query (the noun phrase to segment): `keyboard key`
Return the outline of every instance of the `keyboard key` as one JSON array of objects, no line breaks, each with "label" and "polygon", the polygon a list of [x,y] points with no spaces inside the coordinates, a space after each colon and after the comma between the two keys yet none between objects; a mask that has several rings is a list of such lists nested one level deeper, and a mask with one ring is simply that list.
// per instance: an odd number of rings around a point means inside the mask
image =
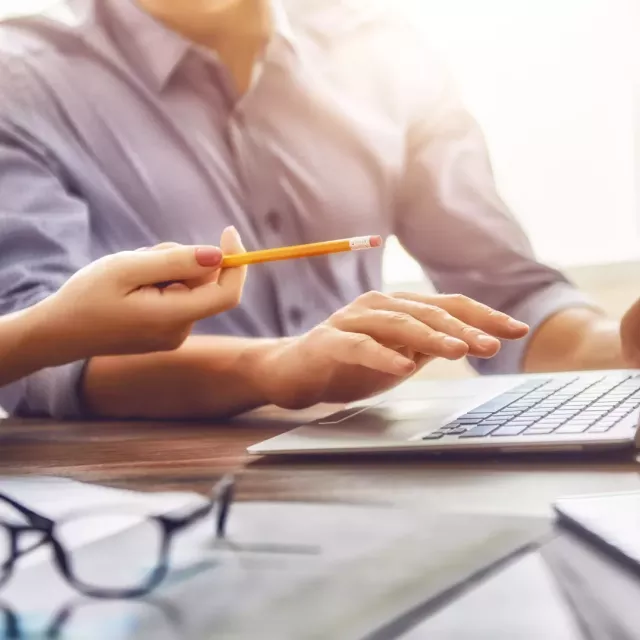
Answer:
[{"label": "keyboard key", "polygon": [[578,424],[566,424],[562,426],[555,430],[554,434],[576,434],[585,432],[589,428],[589,424],[580,423]]},{"label": "keyboard key", "polygon": [[529,428],[522,434],[526,436],[539,435],[546,435],[554,433],[554,429],[552,428],[545,428],[539,429]]},{"label": "keyboard key", "polygon": [[514,395],[512,394],[504,394],[493,399],[476,408],[477,413],[478,412],[494,413],[503,409],[518,400],[521,396],[521,394]]},{"label": "keyboard key", "polygon": [[554,429],[566,422],[565,418],[545,418],[533,424],[537,428],[550,428]]},{"label": "keyboard key", "polygon": [[466,433],[460,435],[460,438],[472,438],[483,437],[491,434],[494,430],[498,429],[500,425],[490,424],[480,424],[467,431]]},{"label": "keyboard key", "polygon": [[613,428],[614,425],[603,425],[599,424],[593,426],[588,429],[588,433],[605,433],[609,431]]},{"label": "keyboard key", "polygon": [[427,434],[422,437],[422,440],[436,440],[441,438],[444,437],[444,434],[439,432],[433,432],[428,434]]},{"label": "keyboard key", "polygon": [[485,419],[492,415],[492,414],[487,413],[483,413],[469,412],[463,417],[467,417],[477,419],[475,418],[481,419],[479,420]]},{"label": "keyboard key", "polygon": [[491,437],[499,437],[516,436],[521,434],[527,429],[527,425],[509,425],[507,426],[501,427],[491,433]]}]

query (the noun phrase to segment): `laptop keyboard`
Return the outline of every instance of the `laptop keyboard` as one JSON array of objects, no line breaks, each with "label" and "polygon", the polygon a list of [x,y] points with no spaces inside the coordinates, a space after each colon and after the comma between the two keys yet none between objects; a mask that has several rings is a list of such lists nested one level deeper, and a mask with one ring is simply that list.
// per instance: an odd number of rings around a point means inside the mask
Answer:
[{"label": "laptop keyboard", "polygon": [[458,418],[453,422],[423,437],[427,441],[449,436],[468,438],[545,435],[560,435],[590,433],[606,433],[627,416],[640,407],[640,375],[608,374],[598,378],[538,378],[530,380],[496,397]]}]

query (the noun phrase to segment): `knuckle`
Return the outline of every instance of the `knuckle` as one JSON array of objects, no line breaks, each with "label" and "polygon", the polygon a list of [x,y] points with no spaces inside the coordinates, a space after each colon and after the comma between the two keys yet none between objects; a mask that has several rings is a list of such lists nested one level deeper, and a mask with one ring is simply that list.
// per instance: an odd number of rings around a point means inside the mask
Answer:
[{"label": "knuckle", "polygon": [[333,313],[327,321],[326,325],[329,326],[338,327],[342,326],[351,319],[358,314],[351,304],[349,306],[342,308],[337,311]]},{"label": "knuckle", "polygon": [[443,308],[433,304],[424,304],[421,308],[423,312],[428,316],[434,319],[448,319],[451,315]]},{"label": "knuckle", "polygon": [[467,296],[463,294],[459,293],[455,293],[453,294],[449,294],[445,296],[449,301],[462,305],[466,305],[471,304],[476,302]]},{"label": "knuckle", "polygon": [[469,325],[462,326],[461,333],[463,338],[476,338],[481,332],[477,329]]},{"label": "knuckle", "polygon": [[175,242],[164,242],[158,244],[153,247],[152,246],[152,250],[162,250],[172,248],[180,247],[181,245]]},{"label": "knuckle", "polygon": [[86,267],[97,272],[103,272],[109,270],[116,270],[124,268],[129,264],[129,260],[132,256],[134,252],[120,252],[102,257]]},{"label": "knuckle", "polygon": [[349,346],[352,350],[357,351],[367,349],[373,342],[375,345],[375,341],[369,336],[365,335],[351,334],[349,337]]},{"label": "knuckle", "polygon": [[373,290],[361,295],[357,300],[362,303],[366,305],[381,304],[387,301],[389,298],[388,296],[376,290]]},{"label": "knuckle", "polygon": [[411,316],[403,312],[393,311],[395,312],[389,312],[388,316],[387,316],[390,321],[397,325],[405,325],[409,324],[412,320]]},{"label": "knuckle", "polygon": [[321,339],[331,338],[339,331],[335,328],[328,321],[320,324],[316,326],[309,331],[307,335]]}]

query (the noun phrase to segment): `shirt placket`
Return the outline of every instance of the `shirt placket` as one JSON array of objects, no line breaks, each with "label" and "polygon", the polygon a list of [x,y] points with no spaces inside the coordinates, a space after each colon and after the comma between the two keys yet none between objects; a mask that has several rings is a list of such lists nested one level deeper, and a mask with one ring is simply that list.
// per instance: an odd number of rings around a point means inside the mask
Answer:
[{"label": "shirt placket", "polygon": [[[291,217],[293,213],[284,202],[279,181],[287,177],[277,175],[274,163],[269,161],[268,140],[263,139],[257,128],[252,128],[251,115],[253,109],[264,107],[257,103],[260,85],[269,81],[269,66],[279,54],[282,43],[276,40],[271,45],[254,71],[250,89],[238,102],[230,118],[229,125],[230,138],[243,181],[247,201],[254,224],[264,247],[276,247],[297,242],[291,232],[296,223]],[[296,270],[301,266],[295,261],[287,261],[275,265],[264,264],[258,267],[269,271],[274,286],[283,334],[299,333],[304,325],[305,317],[301,288],[297,285],[300,279]]]}]

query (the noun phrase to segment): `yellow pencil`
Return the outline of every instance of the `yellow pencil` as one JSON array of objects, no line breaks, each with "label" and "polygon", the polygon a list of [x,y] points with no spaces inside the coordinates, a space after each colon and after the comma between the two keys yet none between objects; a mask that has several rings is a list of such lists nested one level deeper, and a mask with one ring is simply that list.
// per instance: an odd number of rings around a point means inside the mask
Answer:
[{"label": "yellow pencil", "polygon": [[342,252],[370,249],[382,247],[382,238],[378,236],[366,236],[347,239],[328,241],[309,244],[254,251],[241,254],[224,256],[222,264],[223,268],[234,267],[267,262],[316,256]]}]

